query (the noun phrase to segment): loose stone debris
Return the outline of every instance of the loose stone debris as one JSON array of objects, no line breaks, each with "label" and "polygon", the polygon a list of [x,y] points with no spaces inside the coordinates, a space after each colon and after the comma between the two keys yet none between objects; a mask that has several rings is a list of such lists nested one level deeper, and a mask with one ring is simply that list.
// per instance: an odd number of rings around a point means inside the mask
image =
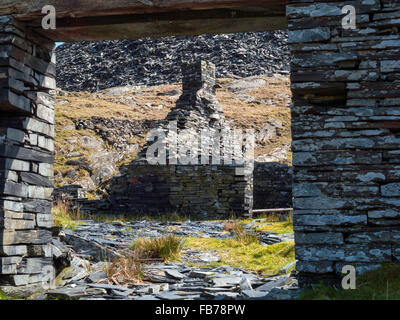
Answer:
[{"label": "loose stone debris", "polygon": [[[287,31],[276,31],[272,32],[255,32],[219,35],[208,35],[177,37],[168,37],[157,39],[149,38],[133,40],[86,42],[78,43],[65,43],[57,48],[57,85],[64,90],[73,91],[96,91],[100,89],[129,85],[152,85],[177,82],[181,81],[179,66],[181,60],[194,61],[202,59],[208,60],[217,65],[218,72],[217,77],[229,77],[236,76],[245,77],[255,75],[264,75],[274,73],[288,74],[290,67],[290,56],[287,44],[288,36]],[[120,68],[125,65],[129,68]],[[108,77],[103,76],[105,71]]]},{"label": "loose stone debris", "polygon": [[[174,222],[143,221],[121,222],[117,221],[108,223],[85,220],[74,230],[67,229],[59,233],[60,241],[54,242],[61,247],[60,251],[69,252],[70,266],[66,268],[57,276],[56,287],[50,290],[44,295],[39,295],[35,299],[42,299],[119,300],[210,300],[251,299],[295,299],[299,293],[296,279],[287,272],[293,267],[294,262],[287,265],[280,272],[285,274],[264,278],[240,268],[235,268],[228,265],[216,267],[200,267],[195,264],[203,265],[208,262],[219,261],[218,255],[213,252],[202,252],[195,250],[185,249],[180,263],[164,263],[158,262],[146,265],[146,276],[143,282],[132,282],[122,285],[109,284],[106,273],[106,265],[133,241],[139,237],[155,238],[169,233],[184,237],[203,237],[221,239],[233,238],[233,234],[224,230],[225,221],[196,221]],[[283,241],[293,240],[293,234],[275,234],[265,231],[257,231],[261,244],[266,245]],[[250,223],[244,227],[249,231],[254,225]]]}]

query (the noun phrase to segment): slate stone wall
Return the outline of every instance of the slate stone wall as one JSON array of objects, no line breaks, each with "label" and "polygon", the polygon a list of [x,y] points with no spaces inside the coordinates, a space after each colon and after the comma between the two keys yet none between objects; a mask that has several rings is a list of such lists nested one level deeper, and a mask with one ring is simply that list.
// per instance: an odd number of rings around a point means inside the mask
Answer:
[{"label": "slate stone wall", "polygon": [[38,36],[27,31],[10,17],[0,15],[0,285],[24,285],[41,283],[44,266],[52,266],[52,255],[50,245],[53,222],[51,214],[51,196],[53,188],[50,180],[53,175],[54,131],[54,109],[55,101],[49,93],[50,89],[55,89],[55,64],[53,52],[53,44]]},{"label": "slate stone wall", "polygon": [[163,213],[168,214],[177,212],[205,217],[224,217],[248,215],[252,204],[252,186],[251,175],[245,175],[243,167],[223,165],[158,165],[139,164],[129,166],[129,172],[121,178],[115,180],[110,191],[111,209],[122,212]]},{"label": "slate stone wall", "polygon": [[[362,0],[358,1],[291,1],[287,8],[289,27],[289,40],[293,56],[291,75],[294,104],[292,112],[294,183],[294,223],[296,247],[297,270],[305,274],[331,274],[340,273],[344,264],[356,265],[358,273],[374,268],[385,262],[398,261],[400,250],[400,108],[400,40],[399,29],[400,5],[397,1],[383,0]],[[342,9],[345,4],[355,5],[357,17],[357,30],[342,29]]]},{"label": "slate stone wall", "polygon": [[[224,114],[215,94],[215,65],[205,61],[200,61],[193,63],[182,63],[182,94],[174,107],[157,129],[165,135],[157,135],[157,143],[165,145],[166,163],[148,163],[147,151],[153,146],[154,140],[148,142],[135,160],[127,166],[123,176],[112,179],[107,189],[109,194],[110,208],[126,212],[156,212],[171,213],[176,212],[213,217],[245,216],[250,214],[253,200],[253,168],[252,163],[241,157],[243,164],[234,161],[227,163],[224,159],[225,155],[233,156],[234,144],[239,142],[242,149],[242,141],[232,139],[230,148],[224,149],[229,144],[219,136],[225,130],[230,130],[229,124],[225,120]],[[218,138],[210,137],[203,139],[202,131],[215,132]],[[193,160],[188,163],[187,159],[183,160],[187,148]],[[212,164],[215,158],[214,149],[220,159],[220,164]],[[170,130],[171,124],[175,122],[176,130]],[[204,164],[202,156],[208,158],[208,164]],[[208,146],[209,150],[203,153],[204,144]],[[220,146],[213,148],[216,141]]]},{"label": "slate stone wall", "polygon": [[292,178],[293,172],[292,167],[286,164],[282,164],[277,162],[254,162],[253,181],[253,209],[259,209],[292,208]]}]

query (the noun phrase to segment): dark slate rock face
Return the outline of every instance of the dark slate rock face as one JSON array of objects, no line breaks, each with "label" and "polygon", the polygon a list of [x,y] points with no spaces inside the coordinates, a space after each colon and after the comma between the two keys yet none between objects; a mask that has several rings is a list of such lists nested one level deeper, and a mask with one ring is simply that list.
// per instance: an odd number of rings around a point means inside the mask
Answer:
[{"label": "dark slate rock face", "polygon": [[290,57],[287,45],[287,31],[276,31],[274,32],[246,33],[219,35],[209,35],[178,37],[169,37],[158,39],[149,38],[134,40],[88,42],[63,44],[57,48],[57,85],[62,89],[72,91],[94,91],[117,86],[128,85],[156,85],[177,82],[181,81],[180,60],[191,62],[201,60],[206,60],[216,64],[217,78],[235,75],[243,77],[273,73],[289,72]]},{"label": "dark slate rock face", "polygon": [[255,162],[254,167],[253,193],[254,201],[253,209],[276,208],[292,208],[292,186],[293,172],[292,167],[287,165],[276,162]]}]

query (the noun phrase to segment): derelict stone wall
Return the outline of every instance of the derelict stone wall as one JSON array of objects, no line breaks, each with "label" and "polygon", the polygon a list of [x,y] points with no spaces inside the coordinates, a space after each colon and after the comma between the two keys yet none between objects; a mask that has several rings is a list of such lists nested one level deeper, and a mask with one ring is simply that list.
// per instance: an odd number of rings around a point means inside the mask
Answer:
[{"label": "derelict stone wall", "polygon": [[[127,166],[123,176],[112,179],[108,188],[110,208],[125,212],[160,212],[167,213],[180,212],[208,217],[217,216],[223,217],[249,215],[252,207],[252,178],[253,168],[250,162],[242,161],[242,164],[231,160],[231,164],[224,160],[225,155],[233,155],[233,145],[238,141],[232,141],[231,148],[225,148],[228,143],[219,136],[223,131],[231,129],[224,119],[224,113],[215,95],[215,66],[211,63],[204,61],[193,63],[182,63],[182,94],[177,102],[158,129],[162,134],[157,133],[157,139],[148,143],[133,162]],[[165,163],[149,163],[148,152],[155,141],[165,147]],[[201,130],[216,132],[218,138],[209,137],[205,140]],[[214,155],[218,157],[219,164],[215,163]],[[207,159],[208,164],[203,163],[202,157]],[[171,130],[171,122],[176,129]],[[185,156],[189,154],[190,162]],[[157,150],[158,154],[164,152]]]},{"label": "derelict stone wall", "polygon": [[292,167],[286,164],[282,164],[277,162],[254,162],[253,181],[253,209],[259,209],[292,208],[292,178],[293,172]]},{"label": "derelict stone wall", "polygon": [[[388,0],[362,0],[358,1],[290,1],[287,11],[290,32],[289,39],[293,56],[291,75],[294,104],[292,112],[294,183],[294,220],[297,266],[297,270],[303,273],[340,273],[344,264],[356,265],[358,273],[376,267],[382,263],[398,261],[400,250],[400,119],[400,38],[399,31],[400,3]],[[356,7],[357,29],[342,29],[342,9],[347,3]]]},{"label": "derelict stone wall", "polygon": [[53,224],[51,213],[51,203],[53,167],[54,107],[55,101],[49,93],[50,89],[55,89],[55,65],[52,43],[27,31],[9,16],[0,16],[0,285],[24,285],[42,282],[43,267],[52,265],[52,253],[49,245],[52,235],[51,228]]},{"label": "derelict stone wall", "polygon": [[167,213],[178,212],[188,214],[196,214],[204,217],[223,216],[227,217],[235,215],[240,216],[248,214],[251,207],[252,195],[252,186],[251,181],[238,166],[210,165],[156,165],[139,164],[129,166],[129,172],[121,179],[117,179],[110,189],[111,208],[120,212]]}]

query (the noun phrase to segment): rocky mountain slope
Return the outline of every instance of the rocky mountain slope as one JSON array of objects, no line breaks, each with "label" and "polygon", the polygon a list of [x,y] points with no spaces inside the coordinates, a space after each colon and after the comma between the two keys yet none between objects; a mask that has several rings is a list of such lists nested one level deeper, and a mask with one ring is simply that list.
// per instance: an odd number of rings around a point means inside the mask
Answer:
[{"label": "rocky mountain slope", "polygon": [[179,82],[181,76],[180,61],[184,60],[190,62],[202,59],[213,62],[216,66],[218,79],[235,76],[246,77],[257,75],[270,75],[275,73],[288,74],[290,57],[287,45],[287,31],[276,31],[274,32],[248,33],[178,37],[169,37],[158,39],[149,38],[134,40],[67,43],[57,47],[57,84],[62,89],[70,91],[87,91],[91,92],[117,86],[134,85],[159,85]]},{"label": "rocky mountain slope", "polygon": [[[145,142],[146,133],[164,119],[176,102],[181,92],[181,83],[155,86],[125,86],[106,89],[95,93],[58,91],[56,110],[56,140],[55,183],[57,187],[74,184],[80,185],[89,191],[101,193],[100,185],[114,175],[123,172],[125,164],[129,163],[138,153]],[[275,161],[291,164],[290,143],[291,138],[290,125],[290,111],[289,106],[291,102],[290,83],[288,77],[283,75],[274,75],[270,77],[260,76],[236,79],[226,78],[217,80],[217,97],[224,111],[226,120],[232,127],[245,129],[254,128],[256,132],[256,141],[255,156],[258,161]]]}]

